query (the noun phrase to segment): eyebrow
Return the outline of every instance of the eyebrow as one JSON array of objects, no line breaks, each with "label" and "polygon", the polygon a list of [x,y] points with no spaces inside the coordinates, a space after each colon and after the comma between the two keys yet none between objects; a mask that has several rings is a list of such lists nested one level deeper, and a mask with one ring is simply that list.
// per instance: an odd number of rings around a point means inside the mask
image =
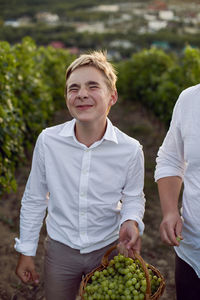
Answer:
[{"label": "eyebrow", "polygon": [[74,83],[75,84],[71,84],[69,87],[68,85],[68,89],[75,87],[79,87],[79,85]]},{"label": "eyebrow", "polygon": [[87,85],[99,85],[99,83],[94,81],[91,81],[87,82]]}]

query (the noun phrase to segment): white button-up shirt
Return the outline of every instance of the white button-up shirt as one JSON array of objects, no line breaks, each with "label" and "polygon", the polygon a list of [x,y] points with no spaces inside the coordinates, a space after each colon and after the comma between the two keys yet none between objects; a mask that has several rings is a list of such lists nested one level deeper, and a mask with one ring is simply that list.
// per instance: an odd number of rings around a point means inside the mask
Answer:
[{"label": "white button-up shirt", "polygon": [[160,178],[170,176],[180,176],[184,182],[184,187],[181,212],[184,221],[182,235],[184,239],[180,242],[180,246],[174,248],[180,258],[181,258],[194,268],[199,278],[200,276],[200,85],[191,87],[182,92],[175,106],[170,127],[163,143],[158,152],[157,165],[155,173],[155,178],[156,182]]},{"label": "white button-up shirt", "polygon": [[[84,253],[99,249],[118,239],[120,225],[128,219],[137,221],[141,235],[144,229],[143,219],[145,200],[143,192],[144,174],[144,161],[142,148],[139,142],[119,130],[107,118],[107,129],[102,139],[87,147],[76,139],[74,132],[75,120],[43,130],[37,140],[33,156],[32,167],[23,197],[20,218],[20,239],[16,238],[15,249],[25,255],[34,256],[36,252],[40,230],[48,207],[48,213],[46,220],[47,232],[51,238],[79,250]],[[49,193],[49,199],[45,196]]]}]

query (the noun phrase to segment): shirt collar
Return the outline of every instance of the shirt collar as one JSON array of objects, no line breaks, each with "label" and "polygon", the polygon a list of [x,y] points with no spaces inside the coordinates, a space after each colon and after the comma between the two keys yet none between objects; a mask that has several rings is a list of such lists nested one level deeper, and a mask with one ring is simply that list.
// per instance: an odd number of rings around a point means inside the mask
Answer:
[{"label": "shirt collar", "polygon": [[116,143],[117,145],[118,143],[118,142],[114,126],[113,125],[109,119],[107,117],[107,126],[106,131],[103,137],[103,139],[111,141]]},{"label": "shirt collar", "polygon": [[74,131],[75,123],[75,119],[72,119],[72,120],[65,123],[64,126],[59,133],[60,136],[69,137],[73,137],[75,136]]},{"label": "shirt collar", "polygon": [[[102,136],[102,140],[106,140],[114,142],[118,144],[118,142],[116,134],[114,127],[109,119],[107,117],[107,126],[106,131],[103,137]],[[76,120],[75,119],[71,119],[73,120],[66,122],[64,126],[59,133],[60,136],[69,137],[75,137],[74,129]]]}]

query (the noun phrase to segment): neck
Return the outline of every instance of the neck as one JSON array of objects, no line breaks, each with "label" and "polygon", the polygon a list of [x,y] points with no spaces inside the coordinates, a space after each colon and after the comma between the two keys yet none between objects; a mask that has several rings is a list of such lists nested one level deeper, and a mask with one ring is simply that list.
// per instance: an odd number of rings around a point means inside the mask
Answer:
[{"label": "neck", "polygon": [[77,121],[76,120],[75,130],[75,134],[78,141],[83,144],[89,147],[94,143],[101,139],[103,136],[106,130],[106,119],[105,122],[99,125],[100,124],[84,124]]}]

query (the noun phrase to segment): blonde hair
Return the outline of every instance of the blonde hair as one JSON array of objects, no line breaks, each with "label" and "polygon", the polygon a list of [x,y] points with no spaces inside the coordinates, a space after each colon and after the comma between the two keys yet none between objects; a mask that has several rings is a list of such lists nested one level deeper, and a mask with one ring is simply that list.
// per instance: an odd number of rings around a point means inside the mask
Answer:
[{"label": "blonde hair", "polygon": [[67,81],[69,78],[72,72],[76,69],[83,66],[92,66],[101,71],[104,75],[106,79],[106,82],[110,90],[116,90],[117,73],[114,67],[107,59],[107,57],[106,52],[100,51],[94,51],[88,54],[83,54],[81,55],[70,64],[66,71],[66,78],[65,95],[66,98],[67,94]]}]

